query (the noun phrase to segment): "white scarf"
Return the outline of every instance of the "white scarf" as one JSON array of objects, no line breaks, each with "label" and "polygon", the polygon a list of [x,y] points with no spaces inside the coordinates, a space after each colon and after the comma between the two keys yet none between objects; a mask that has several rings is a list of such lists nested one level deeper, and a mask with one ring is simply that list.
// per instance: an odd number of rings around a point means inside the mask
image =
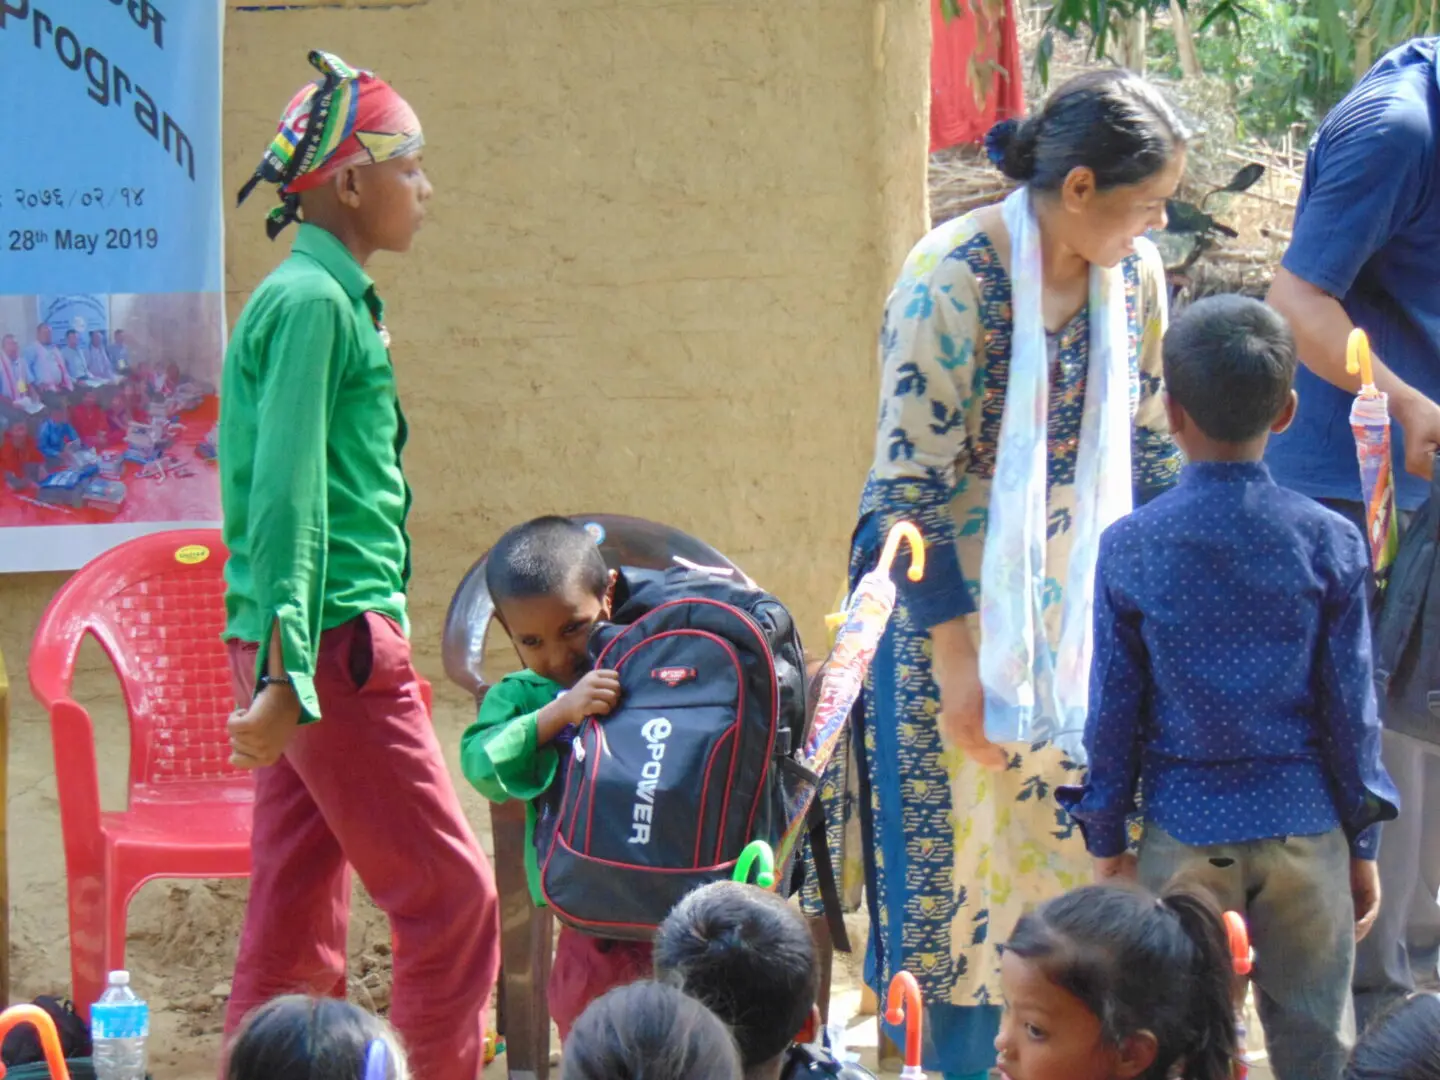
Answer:
[{"label": "white scarf", "polygon": [[1091,266],[1089,286],[1089,359],[1076,476],[1077,502],[1063,593],[1059,646],[1052,651],[1045,628],[1046,591],[1049,364],[1043,318],[1041,241],[1028,190],[1023,187],[1006,198],[1002,214],[1011,239],[1012,347],[981,573],[979,673],[985,696],[986,735],[994,742],[1055,740],[1077,763],[1083,763],[1082,737],[1088,702],[1095,570],[1100,536],[1105,528],[1132,509],[1129,330],[1123,269]]}]

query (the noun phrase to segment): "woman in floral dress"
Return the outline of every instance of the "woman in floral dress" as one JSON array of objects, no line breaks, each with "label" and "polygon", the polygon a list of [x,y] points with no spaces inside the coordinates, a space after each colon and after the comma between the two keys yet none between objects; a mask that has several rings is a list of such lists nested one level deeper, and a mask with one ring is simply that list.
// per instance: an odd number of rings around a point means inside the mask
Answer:
[{"label": "woman in floral dress", "polygon": [[954,1077],[984,1076],[993,1064],[1000,1007],[997,948],[1025,908],[1088,880],[1089,863],[1079,834],[1052,800],[1055,785],[1080,779],[1095,551],[1104,526],[1175,482],[1180,458],[1165,429],[1161,392],[1161,343],[1168,318],[1162,262],[1142,233],[1159,226],[1184,169],[1186,133],[1164,100],[1133,74],[1106,71],[1084,75],[1058,90],[1036,117],[998,127],[987,142],[991,157],[1021,188],[1004,202],[935,228],[911,253],[888,302],[881,336],[882,388],[874,460],[862,499],[851,559],[851,582],[871,567],[892,524],[914,521],[928,542],[927,576],[917,585],[900,580],[900,600],[874,663],[856,716],[871,928],[865,978],[881,995],[896,971],[910,970],[926,999],[926,1069]]}]

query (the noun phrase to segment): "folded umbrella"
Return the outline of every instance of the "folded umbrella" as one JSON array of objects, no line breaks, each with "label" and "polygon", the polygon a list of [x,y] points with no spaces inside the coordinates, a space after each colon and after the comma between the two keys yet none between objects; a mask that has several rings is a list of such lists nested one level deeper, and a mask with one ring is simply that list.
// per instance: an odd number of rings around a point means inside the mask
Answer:
[{"label": "folded umbrella", "polygon": [[897,590],[890,573],[902,540],[909,544],[912,562],[906,574],[911,582],[923,578],[925,558],[924,542],[918,529],[909,522],[899,522],[891,529],[876,567],[862,577],[848,599],[834,645],[821,670],[817,704],[805,744],[801,749],[799,762],[813,778],[799,781],[787,808],[787,827],[775,856],[777,866],[787,866],[807,822],[809,810],[817,791],[818,781],[839,742],[852,709],[862,689],[865,676],[896,603]]},{"label": "folded umbrella", "polygon": [[1347,373],[1361,377],[1361,387],[1351,407],[1350,424],[1356,442],[1362,493],[1366,509],[1366,530],[1377,587],[1383,589],[1398,549],[1397,515],[1394,498],[1394,483],[1388,396],[1375,386],[1371,353],[1368,338],[1363,330],[1355,328],[1347,343]]}]

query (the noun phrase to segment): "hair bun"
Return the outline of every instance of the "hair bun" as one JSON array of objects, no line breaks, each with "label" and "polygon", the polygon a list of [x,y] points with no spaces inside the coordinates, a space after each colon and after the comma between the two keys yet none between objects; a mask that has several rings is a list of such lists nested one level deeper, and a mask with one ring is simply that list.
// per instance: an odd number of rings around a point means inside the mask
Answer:
[{"label": "hair bun", "polygon": [[1006,176],[1022,183],[1031,179],[1035,172],[1035,156],[1036,124],[1034,120],[1019,121],[1014,119],[1008,119],[999,122],[991,128],[985,139],[985,150],[991,162]]},{"label": "hair bun", "polygon": [[989,160],[997,167],[1002,167],[1007,152],[1019,127],[1019,122],[1014,119],[1006,119],[995,124],[985,136],[984,145]]}]

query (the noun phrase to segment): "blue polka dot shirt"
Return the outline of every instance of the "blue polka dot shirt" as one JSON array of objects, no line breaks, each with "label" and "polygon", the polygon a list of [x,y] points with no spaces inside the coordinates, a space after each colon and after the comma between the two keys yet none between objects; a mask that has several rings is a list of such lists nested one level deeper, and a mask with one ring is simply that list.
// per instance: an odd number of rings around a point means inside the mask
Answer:
[{"label": "blue polka dot shirt", "polygon": [[1207,846],[1346,830],[1355,858],[1376,857],[1380,822],[1395,817],[1399,798],[1382,765],[1366,598],[1370,564],[1364,538],[1352,524],[1306,497],[1277,486],[1260,463],[1195,463],[1187,466],[1177,488],[1111,526],[1102,539],[1096,582],[1094,659],[1085,740],[1091,764],[1085,787],[1061,789],[1057,798],[1081,824],[1090,853],[1098,858],[1119,855],[1126,849],[1126,817],[1134,813],[1138,788],[1146,819],[1186,845]]}]

